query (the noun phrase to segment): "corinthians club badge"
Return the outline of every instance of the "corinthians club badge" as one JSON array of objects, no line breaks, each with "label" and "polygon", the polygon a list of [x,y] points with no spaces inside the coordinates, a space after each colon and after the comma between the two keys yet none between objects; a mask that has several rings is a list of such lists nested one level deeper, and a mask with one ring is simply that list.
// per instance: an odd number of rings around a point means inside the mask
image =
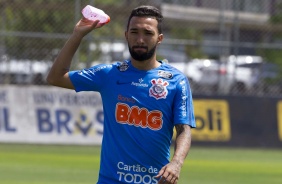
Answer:
[{"label": "corinthians club badge", "polygon": [[152,85],[150,89],[149,90],[149,96],[152,97],[153,97],[158,100],[159,99],[165,99],[168,93],[167,89],[166,87],[170,84],[166,81],[164,81],[160,78],[158,79],[152,79],[151,81]]}]

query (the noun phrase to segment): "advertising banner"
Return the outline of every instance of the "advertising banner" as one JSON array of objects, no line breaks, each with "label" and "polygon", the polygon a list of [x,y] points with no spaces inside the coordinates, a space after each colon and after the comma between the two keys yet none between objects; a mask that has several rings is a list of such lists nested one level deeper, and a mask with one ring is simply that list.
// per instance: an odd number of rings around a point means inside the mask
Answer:
[{"label": "advertising banner", "polygon": [[[77,93],[73,90],[46,86],[5,86],[0,86],[0,142],[11,143],[59,144],[101,145],[103,133],[103,112],[100,94],[96,92],[81,92]],[[192,129],[192,137],[193,145],[216,146],[247,146],[282,147],[282,100],[273,98],[245,97],[214,97],[194,96],[193,101],[197,128]]]},{"label": "advertising banner", "polygon": [[195,118],[197,127],[196,128],[192,130],[192,136],[194,141],[201,141],[222,142],[226,142],[230,141],[231,137],[231,130],[229,110],[229,106],[228,101],[224,100],[206,99],[196,99],[194,100],[194,104]]},{"label": "advertising banner", "polygon": [[103,113],[100,95],[95,92],[84,92],[76,93],[75,91],[53,87],[30,87],[2,86],[0,88],[0,141],[5,142],[43,143],[54,144],[60,143],[65,144],[100,144],[101,142],[103,131]]}]

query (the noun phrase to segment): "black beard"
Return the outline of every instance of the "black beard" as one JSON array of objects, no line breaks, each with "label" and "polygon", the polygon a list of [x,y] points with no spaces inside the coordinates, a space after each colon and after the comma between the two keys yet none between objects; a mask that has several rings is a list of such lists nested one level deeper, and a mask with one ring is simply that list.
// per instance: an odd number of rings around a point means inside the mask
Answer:
[{"label": "black beard", "polygon": [[[137,46],[135,46],[131,48],[130,47],[128,44],[129,51],[132,58],[138,61],[144,61],[149,59],[152,58],[153,54],[154,55],[156,48],[157,45],[156,45],[150,50],[144,53],[141,53],[141,54],[134,51],[134,48],[137,48]],[[148,49],[146,48],[148,47],[143,47],[141,46],[140,47]]]}]

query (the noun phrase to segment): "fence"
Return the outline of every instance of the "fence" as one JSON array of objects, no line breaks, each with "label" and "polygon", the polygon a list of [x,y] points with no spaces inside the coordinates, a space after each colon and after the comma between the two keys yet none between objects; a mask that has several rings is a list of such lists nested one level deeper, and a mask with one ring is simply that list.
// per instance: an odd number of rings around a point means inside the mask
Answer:
[{"label": "fence", "polygon": [[[101,99],[99,93],[91,93],[85,92],[75,93],[71,90],[46,86],[10,86],[0,87],[0,143],[56,144],[100,145],[101,143],[104,130],[104,116]],[[192,130],[192,145],[207,146],[257,147],[274,148],[281,148],[282,144],[282,98],[268,97],[221,96],[220,96],[194,95],[194,108],[197,127]]]},{"label": "fence", "polygon": [[[73,60],[72,70],[91,66],[96,63],[109,63],[120,60],[127,59],[129,55],[124,37],[125,26],[131,9],[142,4],[151,4],[160,8],[165,18],[164,27],[165,40],[158,49],[158,59],[166,59],[172,64],[182,63],[180,69],[184,71],[189,78],[194,94],[211,94],[224,95],[228,94],[245,95],[264,95],[278,96],[282,94],[281,70],[282,66],[281,54],[282,46],[281,40],[282,20],[282,11],[281,0],[145,0],[44,0],[0,0],[0,10],[1,14],[0,25],[0,84],[31,85],[46,85],[45,78],[52,62],[67,39],[70,35],[75,24],[81,18],[81,10],[85,5],[90,4],[103,9],[111,18],[111,22],[102,28],[94,31],[85,37]],[[188,76],[191,72],[187,73],[193,65],[197,67],[192,71],[196,74]],[[256,63],[253,56],[260,56],[261,60]],[[243,55],[252,56],[239,59]]]}]

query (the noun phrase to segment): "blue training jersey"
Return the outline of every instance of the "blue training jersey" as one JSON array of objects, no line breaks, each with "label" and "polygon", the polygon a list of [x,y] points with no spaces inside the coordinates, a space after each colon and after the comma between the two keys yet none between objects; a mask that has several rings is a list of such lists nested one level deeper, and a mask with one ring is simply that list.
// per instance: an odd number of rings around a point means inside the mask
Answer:
[{"label": "blue training jersey", "polygon": [[161,168],[169,162],[170,154],[170,147],[173,134],[174,125],[179,124],[187,124],[195,128],[195,122],[191,91],[187,79],[181,72],[169,65],[160,61],[161,65],[154,69],[147,71],[139,70],[132,66],[131,61],[126,61],[109,64],[103,64],[79,71],[73,71],[69,72],[70,78],[77,92],[82,91],[97,91],[101,94],[104,114],[104,131],[101,152],[100,170],[99,175],[98,184],[142,183],[147,184],[155,184],[159,181],[153,176],[156,176]]}]

